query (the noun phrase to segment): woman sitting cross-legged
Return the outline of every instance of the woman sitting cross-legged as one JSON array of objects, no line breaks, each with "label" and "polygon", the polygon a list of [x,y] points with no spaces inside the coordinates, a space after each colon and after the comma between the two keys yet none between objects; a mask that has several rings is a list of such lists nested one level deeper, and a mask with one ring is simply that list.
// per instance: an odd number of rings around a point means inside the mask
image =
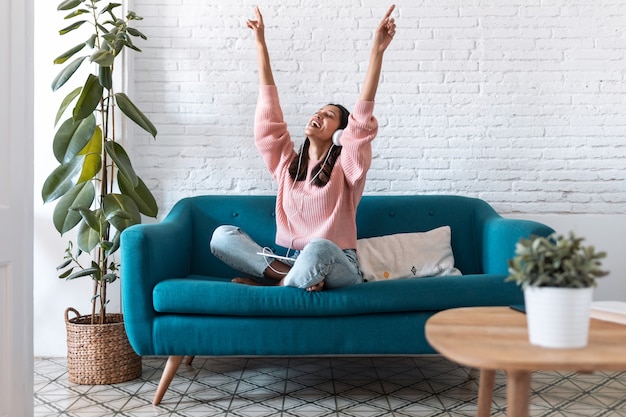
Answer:
[{"label": "woman sitting cross-legged", "polygon": [[375,31],[368,68],[359,98],[351,114],[340,104],[328,104],[321,107],[310,119],[304,130],[306,138],[299,152],[295,152],[294,145],[285,123],[271,69],[269,55],[265,40],[265,26],[259,8],[255,8],[256,20],[248,20],[247,25],[255,34],[258,54],[260,87],[254,129],[256,147],[278,186],[276,205],[277,244],[289,249],[286,259],[278,259],[251,239],[244,231],[234,226],[219,226],[211,239],[211,250],[214,255],[235,269],[252,277],[266,277],[262,282],[253,278],[234,278],[234,282],[255,285],[275,285],[290,286],[316,291],[352,285],[363,282],[356,252],[357,235],[356,226],[356,210],[362,195],[372,156],[371,143],[377,135],[378,123],[373,115],[374,101],[380,77],[384,53],[395,35],[396,24],[391,15],[395,7],[391,5]]}]

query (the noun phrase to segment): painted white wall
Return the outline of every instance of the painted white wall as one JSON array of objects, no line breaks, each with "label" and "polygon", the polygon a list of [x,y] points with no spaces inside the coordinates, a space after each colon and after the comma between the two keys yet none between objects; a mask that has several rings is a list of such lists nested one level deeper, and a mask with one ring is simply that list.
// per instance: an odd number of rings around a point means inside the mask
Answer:
[{"label": "painted white wall", "polygon": [[[375,111],[381,126],[374,148],[374,159],[366,187],[366,193],[434,193],[471,195],[483,198],[505,213],[622,214],[626,211],[626,117],[625,77],[626,71],[626,3],[613,0],[512,0],[508,1],[424,0],[397,2],[397,34],[386,55]],[[182,196],[206,193],[273,193],[274,187],[252,143],[252,125],[258,87],[256,52],[252,33],[245,26],[245,20],[253,17],[253,2],[227,2],[216,0],[133,0],[133,8],[146,19],[137,24],[150,39],[141,43],[143,54],[131,54],[135,61],[133,87],[138,104],[156,120],[159,134],[155,142],[141,131],[132,137],[142,177],[154,188],[165,211]],[[390,2],[366,0],[338,2],[263,1],[267,40],[285,117],[297,146],[303,141],[303,126],[314,111],[331,100],[353,107],[367,66],[371,33]]]},{"label": "painted white wall", "polygon": [[[626,299],[624,217],[626,213],[626,79],[626,4],[612,0],[514,0],[506,2],[454,0],[397,1],[397,35],[386,56],[375,112],[381,126],[374,148],[374,158],[366,189],[366,194],[458,194],[484,198],[506,217],[538,218],[560,231],[573,230],[610,254],[605,263],[612,273],[601,281],[595,299]],[[221,0],[132,0],[130,8],[146,19],[136,24],[150,39],[136,42],[144,53],[130,55],[129,94],[160,130],[156,141],[138,129],[132,129],[127,145],[139,174],[152,189],[161,207],[160,219],[181,197],[202,194],[272,194],[275,188],[252,144],[252,125],[257,91],[256,54],[251,34],[244,21],[253,17],[253,2],[228,2]],[[302,130],[310,114],[326,102],[339,101],[352,108],[365,72],[372,30],[388,5],[373,0],[347,1],[340,7],[333,1],[271,0],[262,5],[267,26],[266,35],[286,119],[298,145],[302,140]],[[49,223],[52,207],[38,207],[36,202],[35,355],[65,355],[62,311],[70,305],[86,311],[89,300],[79,283],[57,282],[54,273],[65,245]],[[40,19],[59,15],[47,0],[36,0],[37,26],[37,105],[36,190],[40,189],[46,174],[54,167],[50,150],[52,123],[61,94],[53,96],[47,87],[58,69],[51,66],[52,59],[64,49],[54,32],[62,25],[61,19],[46,28]]]}]

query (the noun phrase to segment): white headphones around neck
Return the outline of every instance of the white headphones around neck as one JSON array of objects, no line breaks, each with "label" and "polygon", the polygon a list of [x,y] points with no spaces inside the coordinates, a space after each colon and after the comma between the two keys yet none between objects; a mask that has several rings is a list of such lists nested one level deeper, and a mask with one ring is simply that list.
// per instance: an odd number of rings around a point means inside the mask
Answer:
[{"label": "white headphones around neck", "polygon": [[335,131],[332,137],[332,141],[335,146],[342,146],[341,143],[341,138],[343,131],[342,129],[339,129]]}]

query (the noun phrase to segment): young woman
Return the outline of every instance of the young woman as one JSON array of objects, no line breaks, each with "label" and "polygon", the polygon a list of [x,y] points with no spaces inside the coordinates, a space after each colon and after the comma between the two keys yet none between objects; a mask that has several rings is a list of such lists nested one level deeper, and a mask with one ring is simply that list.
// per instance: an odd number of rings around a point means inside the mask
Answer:
[{"label": "young woman", "polygon": [[[329,104],[322,107],[312,116],[304,130],[306,139],[299,153],[296,153],[282,113],[265,40],[265,26],[259,8],[255,8],[256,20],[247,20],[247,26],[255,33],[258,58],[260,90],[255,117],[255,143],[267,167],[278,184],[276,204],[277,244],[289,248],[286,259],[279,259],[256,243],[242,230],[233,226],[220,226],[214,233],[211,242],[212,253],[233,268],[253,277],[266,277],[264,282],[249,278],[234,278],[233,282],[255,285],[276,285],[291,286],[316,291],[357,284],[363,280],[355,250],[357,239],[355,216],[357,207],[362,195],[372,155],[371,144],[377,133],[378,123],[373,115],[374,101],[379,81],[384,53],[394,37],[396,26],[391,14],[396,6],[392,4],[376,29],[367,72],[360,96],[351,114],[341,105]],[[333,142],[333,135],[339,130],[343,130],[339,145]]]}]

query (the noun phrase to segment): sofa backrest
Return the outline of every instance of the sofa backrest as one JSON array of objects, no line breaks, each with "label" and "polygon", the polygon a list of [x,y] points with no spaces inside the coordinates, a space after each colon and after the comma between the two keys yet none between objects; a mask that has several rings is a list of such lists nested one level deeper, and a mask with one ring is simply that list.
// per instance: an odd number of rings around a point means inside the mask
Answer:
[{"label": "sofa backrest", "polygon": [[[413,196],[363,196],[357,212],[357,223],[358,237],[363,238],[398,233],[427,231],[448,224],[452,231],[452,245],[456,266],[465,274],[482,273],[482,219],[498,215],[487,203],[479,199],[456,196],[440,196],[417,195]],[[262,246],[267,246],[282,254],[287,249],[275,246],[274,240],[276,231],[275,218],[275,196],[234,196],[216,195],[191,197],[180,202],[180,204],[188,204],[193,220],[193,239],[190,267],[190,274],[232,277],[238,274],[218,260],[210,253],[209,244],[214,229],[221,225],[228,224],[240,227]]]},{"label": "sofa backrest", "polygon": [[461,270],[463,274],[478,274],[484,272],[482,266],[483,230],[482,225],[483,219],[499,215],[485,202],[479,199],[458,196],[444,195],[405,195],[403,196],[370,196],[364,197],[357,211],[357,220],[358,238],[364,238],[397,233],[418,232],[424,232],[446,225],[451,227],[451,241],[456,267]]}]

